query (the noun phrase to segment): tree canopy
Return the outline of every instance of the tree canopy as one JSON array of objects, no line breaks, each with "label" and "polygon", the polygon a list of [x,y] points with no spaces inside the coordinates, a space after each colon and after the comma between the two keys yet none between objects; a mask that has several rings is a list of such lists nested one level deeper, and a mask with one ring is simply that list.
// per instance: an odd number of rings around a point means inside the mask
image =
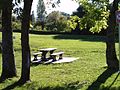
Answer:
[{"label": "tree canopy", "polygon": [[[109,2],[108,2],[104,0],[98,0],[100,1],[96,0],[91,1],[93,0],[80,0],[78,1],[80,5],[84,10],[84,15],[83,17],[78,19],[77,16],[79,17],[78,15],[70,17],[72,18],[72,23],[74,19],[75,22],[76,20],[79,21],[80,25],[81,30],[82,29],[86,28],[90,28],[90,31],[94,33],[94,32],[98,32],[99,33],[102,29],[106,29],[108,25],[107,26],[107,22],[109,14]],[[75,27],[75,23],[73,23],[71,24],[72,28]]]},{"label": "tree canopy", "polygon": [[43,20],[45,17],[46,12],[45,9],[45,5],[43,0],[39,0],[37,6],[37,18],[39,21],[43,21]]}]

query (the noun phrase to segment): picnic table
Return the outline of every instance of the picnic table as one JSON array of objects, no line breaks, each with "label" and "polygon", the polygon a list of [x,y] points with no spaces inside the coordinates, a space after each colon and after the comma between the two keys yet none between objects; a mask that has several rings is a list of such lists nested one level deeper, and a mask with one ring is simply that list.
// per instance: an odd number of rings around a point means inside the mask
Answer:
[{"label": "picnic table", "polygon": [[34,58],[33,61],[35,61],[39,59],[37,58],[39,54],[42,54],[42,52],[36,52],[38,53],[33,53]]},{"label": "picnic table", "polygon": [[[40,49],[39,52],[33,53],[34,59],[33,60],[34,64],[35,62],[39,62],[44,61],[42,62],[46,61],[44,62],[48,61],[52,61],[50,60],[55,61],[62,59],[63,59],[63,54],[65,53],[61,51],[57,52],[53,52],[58,48],[43,48],[45,49]],[[41,55],[40,59],[39,57],[38,59],[38,55]]]},{"label": "picnic table", "polygon": [[49,54],[49,58],[50,60],[52,58],[51,54],[53,54],[53,52],[58,48],[47,48],[43,49],[40,49],[40,52],[42,52],[41,57],[42,62],[43,61],[47,61],[49,59],[47,58],[46,57],[47,53],[49,52],[50,56]]}]

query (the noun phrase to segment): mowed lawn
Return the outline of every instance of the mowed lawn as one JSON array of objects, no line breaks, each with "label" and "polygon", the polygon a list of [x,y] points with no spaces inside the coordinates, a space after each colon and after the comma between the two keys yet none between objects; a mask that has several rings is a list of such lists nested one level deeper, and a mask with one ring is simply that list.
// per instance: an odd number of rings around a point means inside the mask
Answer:
[{"label": "mowed lawn", "polygon": [[[115,81],[115,79],[118,73],[112,74],[112,75],[107,77],[107,78],[101,76],[106,72],[103,72],[107,69],[106,67],[105,48],[106,50],[105,38],[100,36],[94,36],[68,35],[61,35],[57,34],[53,35],[40,35],[30,34],[30,40],[31,56],[33,52],[37,52],[39,49],[43,48],[54,47],[58,49],[55,51],[65,51],[64,56],[71,57],[79,57],[79,59],[71,63],[54,64],[42,65],[44,64],[35,65],[31,65],[31,75],[30,73],[31,78],[31,82],[26,84],[22,86],[18,86],[12,87],[15,90],[87,90],[88,87],[98,87],[97,90],[107,90],[110,85],[110,90],[120,90],[120,77],[119,75]],[[15,37],[14,42],[14,47],[16,64],[17,72],[17,77],[9,79],[4,82],[0,84],[0,89],[4,89],[9,90],[12,84],[17,81],[19,80],[21,72],[21,53],[20,34],[18,33],[14,33],[13,36]],[[0,63],[0,73],[2,69],[2,58],[1,58]],[[98,78],[103,80],[104,81],[95,82]],[[117,45],[116,43],[116,48],[118,49]],[[1,37],[1,32],[0,34],[0,39]],[[0,53],[0,58],[1,56],[1,54]]]}]

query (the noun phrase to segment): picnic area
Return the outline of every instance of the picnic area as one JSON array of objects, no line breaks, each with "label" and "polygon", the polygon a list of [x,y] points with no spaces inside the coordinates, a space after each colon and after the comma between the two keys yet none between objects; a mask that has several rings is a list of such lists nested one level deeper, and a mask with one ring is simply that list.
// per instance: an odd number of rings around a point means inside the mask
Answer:
[{"label": "picnic area", "polygon": [[[105,88],[108,88],[111,83],[113,82],[116,77],[117,73],[114,74],[110,77],[104,76],[104,74],[107,68],[105,67],[107,66],[105,60],[105,46],[104,37],[100,36],[91,36],[71,35],[63,35],[59,34],[53,35],[40,35],[30,34],[30,41],[31,51],[31,55],[33,58],[33,53],[38,52],[38,50],[42,48],[42,49],[47,48],[55,47],[58,49],[54,50],[57,52],[62,51],[64,52],[63,58],[66,57],[79,57],[79,59],[69,63],[49,64],[45,64],[31,65],[31,74],[30,74],[32,82],[30,83],[25,84],[24,86],[20,87],[19,86],[14,88],[16,90],[42,90],[85,90],[94,83],[97,79],[98,78],[104,81],[104,78],[100,78],[100,76],[103,74],[104,77],[106,77],[104,84],[101,83],[97,84],[101,89],[102,90]],[[7,84],[8,87],[7,88],[13,83],[17,81],[19,79],[21,71],[21,55],[20,37],[20,33],[14,33],[13,35],[15,36],[14,43],[14,50],[16,62],[17,71],[18,77],[14,77],[13,79],[9,79],[5,81],[6,82],[0,84],[0,88],[5,88]],[[119,76],[118,78],[112,86],[113,90],[115,87],[117,85],[119,85],[119,78],[120,80]],[[1,71],[1,67],[0,66],[0,71]],[[95,86],[93,85],[93,87],[97,87]],[[115,45],[118,46],[118,44]],[[0,65],[3,64],[0,62],[1,63]],[[120,88],[118,87],[116,87],[116,88]],[[1,33],[0,36],[1,38]]]},{"label": "picnic area", "polygon": [[69,57],[63,57],[64,52],[63,51],[55,52],[54,51],[58,48],[43,48],[45,49],[41,49],[37,51],[39,52],[33,53],[33,58],[31,59],[31,63],[34,64],[40,64],[41,63],[46,64],[55,63],[53,64],[57,63],[60,63],[71,62],[79,58],[71,57],[73,58]]},{"label": "picnic area", "polygon": [[120,0],[0,0],[0,62],[0,90],[120,90],[120,7],[119,9]]}]

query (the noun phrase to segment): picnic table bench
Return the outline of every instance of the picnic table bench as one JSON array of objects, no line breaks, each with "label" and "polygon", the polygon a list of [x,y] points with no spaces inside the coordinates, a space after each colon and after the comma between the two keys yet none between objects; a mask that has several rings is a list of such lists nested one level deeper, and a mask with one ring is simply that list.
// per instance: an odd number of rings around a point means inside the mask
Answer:
[{"label": "picnic table bench", "polygon": [[65,52],[58,52],[51,54],[51,56],[54,62],[55,61],[57,60],[57,56],[58,56],[58,60],[64,58],[62,57],[64,53]]},{"label": "picnic table bench", "polygon": [[36,52],[38,53],[33,53],[34,58],[33,61],[38,60],[38,58],[37,58],[39,54],[42,54],[42,52]]},{"label": "picnic table bench", "polygon": [[[53,52],[58,48],[47,48],[43,49],[40,49],[40,52],[42,52],[41,59],[43,61],[47,61],[47,60],[52,58],[51,55],[52,53],[53,55]],[[46,56],[49,51],[50,56],[49,54],[49,58],[46,58]]]}]

